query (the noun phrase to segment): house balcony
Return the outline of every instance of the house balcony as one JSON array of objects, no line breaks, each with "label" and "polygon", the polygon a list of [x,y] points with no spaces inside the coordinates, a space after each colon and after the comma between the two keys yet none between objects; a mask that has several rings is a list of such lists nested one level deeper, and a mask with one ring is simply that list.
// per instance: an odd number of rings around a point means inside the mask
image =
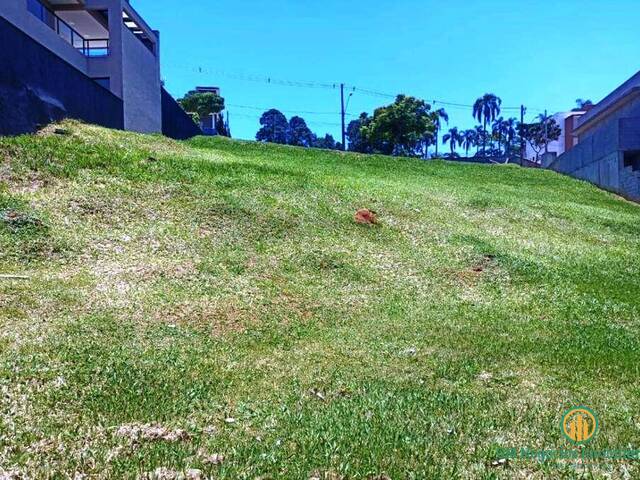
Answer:
[{"label": "house balcony", "polygon": [[108,24],[108,16],[103,12],[86,10],[80,0],[59,0],[50,2],[55,11],[46,6],[39,0],[27,0],[28,10],[79,52],[86,57],[101,57],[108,56],[110,52],[110,46]]}]

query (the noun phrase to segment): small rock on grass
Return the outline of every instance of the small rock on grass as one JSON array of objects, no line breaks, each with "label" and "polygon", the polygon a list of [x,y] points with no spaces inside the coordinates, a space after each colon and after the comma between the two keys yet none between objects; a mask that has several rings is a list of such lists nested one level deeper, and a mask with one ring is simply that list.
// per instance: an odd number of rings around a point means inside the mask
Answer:
[{"label": "small rock on grass", "polygon": [[309,390],[309,394],[314,397],[322,401],[325,401],[326,399],[325,394],[324,396],[323,392],[316,388],[313,388]]}]

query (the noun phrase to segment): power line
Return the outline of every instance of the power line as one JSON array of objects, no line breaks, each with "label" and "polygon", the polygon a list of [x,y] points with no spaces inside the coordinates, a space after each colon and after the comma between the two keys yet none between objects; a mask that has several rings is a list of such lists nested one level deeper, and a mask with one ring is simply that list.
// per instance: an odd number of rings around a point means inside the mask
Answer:
[{"label": "power line", "polygon": [[[363,89],[358,87],[352,86],[353,91],[355,92],[362,93],[366,95],[384,98],[391,98],[395,99],[397,95],[394,95],[373,90]],[[472,109],[475,107],[470,104],[465,104],[441,100],[436,99],[432,99],[431,101],[433,105],[439,104],[451,107],[463,108],[468,109]],[[520,111],[520,106],[515,107],[507,106],[501,106],[501,110],[507,110]],[[538,109],[531,109],[534,110],[542,111],[544,110]]]},{"label": "power line", "polygon": [[[341,82],[335,82],[304,81],[280,79],[269,76],[259,75],[250,75],[238,73],[232,73],[217,69],[211,69],[204,67],[186,67],[194,73],[220,76],[238,80],[290,87],[337,90],[340,88]],[[345,84],[345,89],[372,97],[395,99],[397,95],[392,94]],[[431,99],[433,105],[439,104],[454,108],[469,109],[474,109],[473,105],[437,99]],[[500,110],[507,111],[520,111],[520,106],[502,106]],[[528,107],[529,110],[544,112],[546,109]]]},{"label": "power line", "polygon": [[[322,112],[316,111],[305,111],[287,110],[283,110],[277,109],[283,113],[293,114],[316,115],[333,115],[337,116],[340,115],[340,112],[330,112],[326,111]],[[226,106],[230,107],[260,111],[265,112],[275,107],[258,107],[246,105],[230,104],[226,104]],[[352,114],[346,113],[346,115],[356,117],[356,115]]]},{"label": "power line", "polygon": [[[304,81],[280,79],[269,76],[236,73],[232,73],[217,69],[211,69],[204,67],[192,67],[186,67],[187,69],[193,73],[221,76],[233,79],[238,80],[284,86],[305,88],[338,89],[339,83],[334,83],[311,81]],[[186,68],[183,66],[176,66],[180,68]]]},{"label": "power line", "polygon": [[[320,125],[325,126],[340,127],[341,125],[340,123],[324,122],[323,121],[305,120],[308,125]],[[233,112],[235,117],[240,117],[252,119],[258,121],[260,120],[261,116],[257,115],[253,115]]]}]

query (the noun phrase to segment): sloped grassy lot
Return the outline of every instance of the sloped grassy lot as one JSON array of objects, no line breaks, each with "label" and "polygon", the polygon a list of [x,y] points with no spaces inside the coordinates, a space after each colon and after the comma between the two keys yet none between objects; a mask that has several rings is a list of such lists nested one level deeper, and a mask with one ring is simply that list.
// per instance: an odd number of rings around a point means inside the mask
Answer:
[{"label": "sloped grassy lot", "polygon": [[[520,461],[494,464],[500,447],[571,448],[558,427],[563,411],[575,405],[589,405],[600,417],[600,430],[591,448],[640,448],[640,208],[594,187],[553,173],[510,166],[482,166],[344,154],[215,139],[198,139],[185,143],[67,123],[37,135],[0,140],[0,273],[29,279],[0,278],[0,478],[64,478],[160,478],[281,479],[572,478],[638,478],[640,469],[633,461],[581,466]],[[371,227],[354,224],[353,213],[362,207],[377,211],[381,224]]]}]

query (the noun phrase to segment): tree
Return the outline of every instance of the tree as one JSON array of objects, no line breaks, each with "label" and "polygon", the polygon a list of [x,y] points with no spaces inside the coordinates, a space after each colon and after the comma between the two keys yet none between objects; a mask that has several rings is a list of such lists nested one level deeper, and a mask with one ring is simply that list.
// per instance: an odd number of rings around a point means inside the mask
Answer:
[{"label": "tree", "polygon": [[498,144],[498,152],[501,152],[503,136],[504,136],[504,125],[505,121],[504,121],[503,117],[499,117],[493,122],[492,127],[492,140],[496,140]]},{"label": "tree", "polygon": [[436,147],[436,153],[437,151],[437,142],[436,137],[437,139],[436,133],[427,132],[424,137],[423,140],[424,151],[421,157],[425,159],[429,158],[429,154],[428,150],[431,145],[435,145]]},{"label": "tree", "polygon": [[464,138],[459,131],[457,127],[449,129],[448,133],[443,136],[443,143],[445,144],[449,143],[451,151],[451,157],[455,156],[455,150],[457,145],[462,145]]},{"label": "tree", "polygon": [[186,112],[191,113],[197,124],[204,118],[216,113],[220,113],[225,107],[225,102],[224,98],[214,93],[208,92],[200,92],[193,90],[186,94],[183,98],[179,99],[178,102]]},{"label": "tree", "polygon": [[475,136],[476,154],[478,157],[479,153],[480,146],[486,143],[486,133],[482,126],[478,125],[474,127]]},{"label": "tree", "polygon": [[332,135],[327,134],[322,138],[317,138],[313,146],[316,148],[335,150],[337,145],[335,140]]},{"label": "tree", "polygon": [[434,133],[435,129],[434,120],[430,112],[430,105],[422,100],[410,96],[398,95],[394,103],[390,105],[376,109],[372,118],[360,128],[360,133],[363,139],[374,152],[390,155],[397,155],[418,156],[424,152],[424,142],[428,133]]},{"label": "tree", "polygon": [[[514,146],[514,142],[517,142],[517,133],[518,121],[514,118],[510,118],[503,122],[503,134],[505,138],[505,156],[509,157],[510,154]],[[517,151],[517,145],[516,148]]]},{"label": "tree", "polygon": [[434,142],[436,150],[436,157],[438,154],[438,134],[442,127],[442,120],[448,124],[449,120],[449,116],[443,107],[433,112],[433,118],[435,127],[434,138]]},{"label": "tree", "polygon": [[571,111],[582,111],[593,106],[594,105],[592,101],[587,99],[588,100],[584,100],[580,98],[576,99],[576,107]]},{"label": "tree", "polygon": [[[546,110],[545,113],[538,114],[538,118],[541,125],[542,132],[544,135],[545,142],[544,143],[545,149],[545,153],[548,153],[548,146],[549,142],[558,139],[562,132],[552,116],[547,115]],[[551,131],[554,126],[558,128],[559,132],[556,138],[550,139]]]},{"label": "tree", "polygon": [[276,109],[272,109],[263,113],[260,119],[260,125],[262,126],[256,135],[256,140],[258,141],[282,144],[287,144],[288,140],[289,126],[286,116]]},{"label": "tree", "polygon": [[483,124],[484,133],[483,142],[483,151],[486,150],[487,130],[487,124],[493,122],[500,113],[500,107],[503,101],[494,94],[488,93],[477,99],[473,106],[473,117]]},{"label": "tree", "polygon": [[287,143],[290,145],[306,147],[312,147],[317,139],[315,134],[309,129],[304,119],[298,116],[295,116],[290,119],[288,127]]},{"label": "tree", "polygon": [[553,117],[540,115],[541,120],[535,123],[522,125],[523,132],[523,136],[536,153],[536,158],[543,148],[548,151],[548,143],[559,139],[562,133],[562,130]]},{"label": "tree", "polygon": [[370,153],[370,149],[367,143],[361,134],[361,128],[371,122],[371,118],[368,114],[363,112],[359,118],[350,122],[346,130],[346,135],[348,142],[348,150],[350,151],[364,153]]},{"label": "tree", "polygon": [[477,139],[477,133],[475,129],[469,129],[462,132],[462,140],[461,145],[465,150],[465,156],[468,157],[469,155],[469,151],[472,147],[476,145]]}]

